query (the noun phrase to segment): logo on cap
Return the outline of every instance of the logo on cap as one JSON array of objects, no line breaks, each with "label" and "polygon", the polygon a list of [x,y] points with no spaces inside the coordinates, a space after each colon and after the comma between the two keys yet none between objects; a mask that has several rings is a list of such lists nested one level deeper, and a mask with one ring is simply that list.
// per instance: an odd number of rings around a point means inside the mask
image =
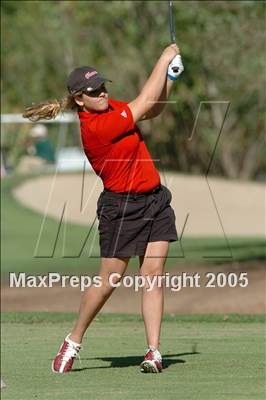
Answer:
[{"label": "logo on cap", "polygon": [[97,74],[97,71],[91,71],[93,72],[88,72],[85,74],[85,78],[88,79],[89,79],[93,76]]}]

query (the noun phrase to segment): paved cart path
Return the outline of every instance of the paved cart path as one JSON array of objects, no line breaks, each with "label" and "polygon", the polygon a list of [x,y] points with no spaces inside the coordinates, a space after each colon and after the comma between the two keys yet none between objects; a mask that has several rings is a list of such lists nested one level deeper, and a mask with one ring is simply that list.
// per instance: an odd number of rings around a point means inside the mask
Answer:
[{"label": "paved cart path", "polygon": [[[171,275],[179,275],[184,272],[191,276],[195,273],[199,273],[200,277],[200,287],[194,288],[183,288],[179,291],[173,291],[169,288],[165,290],[165,312],[176,314],[226,313],[254,314],[266,312],[265,282],[266,274],[265,266],[264,264],[253,261],[241,263],[235,262],[216,266],[210,264],[202,265],[189,265],[185,264],[175,268],[171,269]],[[78,311],[79,303],[81,295],[79,288],[72,288],[70,287],[62,288],[58,286],[51,288],[11,288],[7,286],[3,286],[1,292],[1,303],[2,311],[52,311],[65,312]],[[140,307],[141,291],[136,291],[132,288],[119,287],[115,290],[101,311],[108,313],[116,312],[123,313],[140,313]],[[241,272],[245,272],[248,279],[248,285],[244,288],[238,285],[232,288],[227,285],[224,287],[209,288],[205,287],[206,280],[204,275],[209,272],[224,273],[227,277],[229,273],[235,273],[238,277]]]}]

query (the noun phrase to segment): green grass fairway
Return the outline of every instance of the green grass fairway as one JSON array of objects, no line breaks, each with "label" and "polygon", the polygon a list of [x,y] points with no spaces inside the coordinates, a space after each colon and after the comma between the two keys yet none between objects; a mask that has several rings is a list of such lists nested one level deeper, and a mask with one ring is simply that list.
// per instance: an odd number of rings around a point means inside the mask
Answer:
[{"label": "green grass fairway", "polygon": [[[265,400],[265,325],[263,316],[230,316],[225,320],[220,316],[202,316],[166,317],[162,328],[161,347],[165,368],[162,374],[141,374],[138,366],[142,359],[145,346],[143,323],[138,316],[122,315],[100,315],[88,330],[81,353],[81,363],[76,359],[73,372],[63,375],[53,374],[50,370],[50,364],[64,335],[68,333],[72,324],[73,315],[63,314],[5,314],[3,318],[2,337],[2,375],[7,386],[2,392],[2,400],[50,400],[101,400],[105,399],[112,400],[184,399],[191,400]],[[196,353],[194,346],[197,342]]]}]

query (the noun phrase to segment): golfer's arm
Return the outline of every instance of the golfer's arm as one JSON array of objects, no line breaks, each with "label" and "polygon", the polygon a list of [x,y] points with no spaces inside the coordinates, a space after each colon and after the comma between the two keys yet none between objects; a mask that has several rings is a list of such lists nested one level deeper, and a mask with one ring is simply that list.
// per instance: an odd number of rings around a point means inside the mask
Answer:
[{"label": "golfer's arm", "polygon": [[141,119],[142,120],[151,119],[161,114],[161,113],[165,107],[167,101],[169,97],[174,81],[167,78],[165,80],[165,84],[158,100],[153,106]]},{"label": "golfer's arm", "polygon": [[143,116],[147,114],[154,106],[159,99],[162,94],[164,87],[165,87],[167,70],[169,63],[168,59],[162,55],[157,62],[150,76],[146,82],[138,97],[134,100],[128,104],[133,116],[134,122],[141,120]]}]

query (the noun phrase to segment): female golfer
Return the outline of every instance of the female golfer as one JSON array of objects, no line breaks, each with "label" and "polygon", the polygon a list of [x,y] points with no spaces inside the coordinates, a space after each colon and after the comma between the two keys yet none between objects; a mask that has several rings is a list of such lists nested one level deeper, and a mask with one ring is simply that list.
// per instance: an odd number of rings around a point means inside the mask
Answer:
[{"label": "female golfer", "polygon": [[[164,49],[139,95],[130,103],[109,99],[105,83],[108,79],[101,77],[93,67],[80,67],[71,72],[66,85],[70,94],[61,101],[49,101],[26,109],[24,116],[34,121],[53,118],[60,112],[66,109],[73,109],[77,111],[80,120],[81,136],[85,153],[95,172],[103,181],[104,189],[97,202],[97,213],[99,221],[101,264],[99,274],[102,283],[100,287],[92,286],[83,294],[78,317],[72,330],[65,339],[52,363],[52,371],[60,373],[69,372],[80,349],[83,335],[94,318],[114,290],[114,283],[121,281],[131,256],[139,256],[141,275],[146,278],[163,275],[165,262],[168,252],[169,242],[177,240],[174,212],[170,205],[171,199],[171,192],[160,183],[160,177],[147,149],[140,131],[136,124],[139,121],[152,118],[160,114],[168,97],[172,85],[183,70],[179,49],[176,44],[172,44]],[[162,372],[162,359],[159,349],[160,328],[163,311],[163,288],[156,284],[150,291],[146,283],[142,293],[142,313],[145,325],[147,344],[148,348],[140,367],[142,372]],[[110,278],[111,273],[116,273],[116,280]]]}]

